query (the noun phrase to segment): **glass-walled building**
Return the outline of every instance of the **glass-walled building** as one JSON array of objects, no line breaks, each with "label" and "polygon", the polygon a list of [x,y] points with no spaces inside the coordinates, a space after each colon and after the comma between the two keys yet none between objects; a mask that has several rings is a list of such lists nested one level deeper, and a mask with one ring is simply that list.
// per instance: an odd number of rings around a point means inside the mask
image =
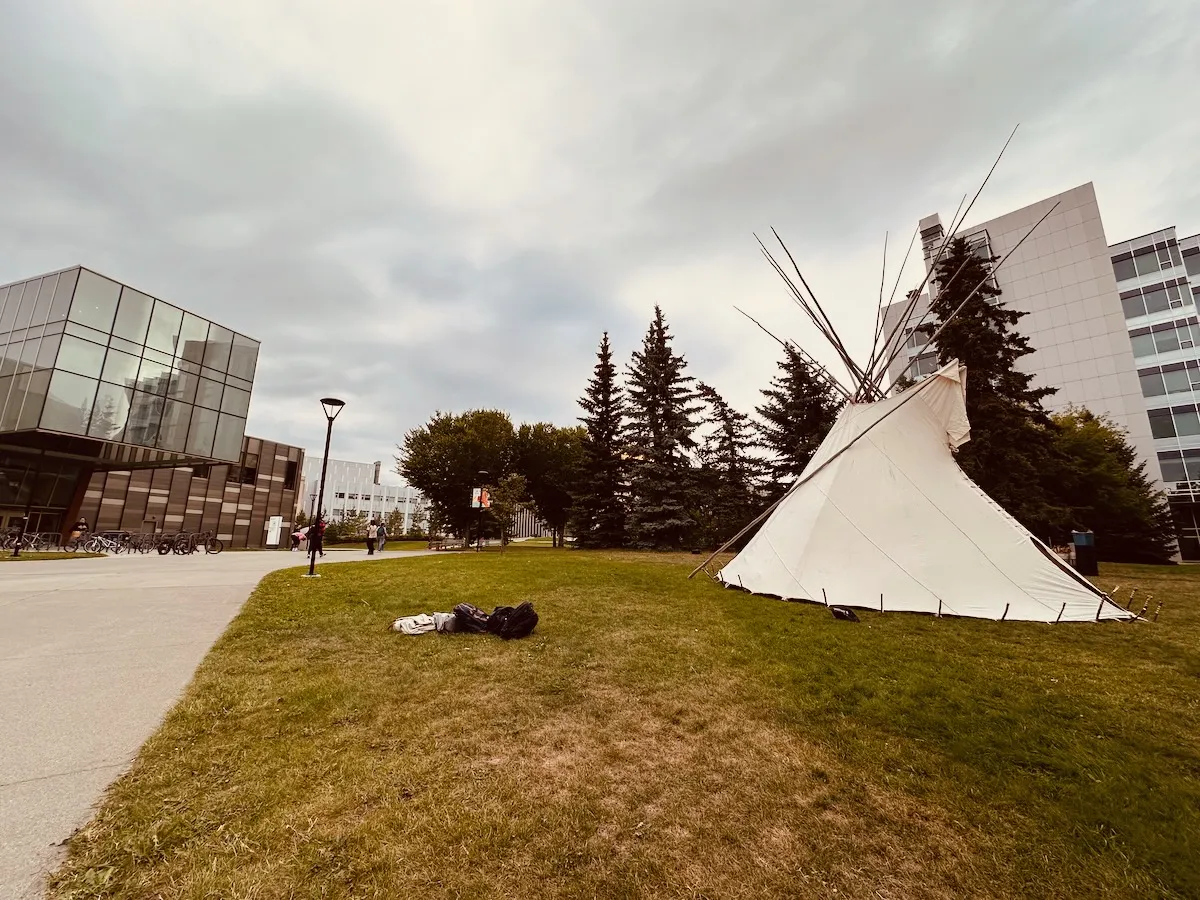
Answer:
[{"label": "glass-walled building", "polygon": [[258,341],[80,266],[0,287],[0,526],[28,512],[42,530],[60,527],[62,514],[80,501],[79,475],[96,471],[240,460],[259,348]]}]

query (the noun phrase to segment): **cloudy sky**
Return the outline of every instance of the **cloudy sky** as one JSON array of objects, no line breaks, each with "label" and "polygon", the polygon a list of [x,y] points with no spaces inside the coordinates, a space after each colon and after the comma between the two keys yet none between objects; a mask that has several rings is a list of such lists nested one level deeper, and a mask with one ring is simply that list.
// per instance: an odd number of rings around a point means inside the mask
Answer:
[{"label": "cloudy sky", "polygon": [[962,194],[974,189],[1014,123],[1022,128],[971,219],[979,221],[1094,180],[1110,242],[1173,224],[1185,235],[1200,231],[1200,7],[1193,3],[1107,0],[906,2],[775,0],[441,0],[429,3],[303,0],[165,2],[161,0],[0,0],[0,283],[80,262],[263,341],[248,431],[319,451],[325,424],[316,399],[330,393],[348,400],[335,432],[334,457],[386,461],[403,433],[437,410],[503,407],[517,420],[571,424],[604,329],[625,361],[660,303],[692,371],[748,411],[772,373],[778,348],[732,311],[735,303],[830,360],[755,248],[752,233],[779,228],[854,349],[864,356],[870,341],[884,234],[890,231],[895,267],[919,217],[940,211],[947,222]]}]

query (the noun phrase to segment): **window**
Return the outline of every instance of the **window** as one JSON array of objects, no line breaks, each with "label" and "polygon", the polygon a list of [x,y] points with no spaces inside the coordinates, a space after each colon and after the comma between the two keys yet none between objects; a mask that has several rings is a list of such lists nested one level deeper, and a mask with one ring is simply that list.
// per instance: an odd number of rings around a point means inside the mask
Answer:
[{"label": "window", "polygon": [[1143,295],[1147,312],[1152,313],[1164,311],[1170,307],[1166,290],[1164,286],[1158,286],[1153,289],[1148,291]]},{"label": "window", "polygon": [[1139,358],[1151,356],[1155,355],[1155,345],[1154,336],[1150,334],[1144,334],[1140,335],[1131,335],[1131,342],[1134,356]]},{"label": "window", "polygon": [[1177,393],[1186,392],[1192,390],[1191,381],[1191,377],[1186,370],[1164,372],[1162,376],[1166,393]]},{"label": "window", "polygon": [[212,465],[198,465],[192,467],[192,477],[197,478],[208,479],[211,475]]},{"label": "window", "polygon": [[1163,396],[1166,392],[1163,375],[1158,373],[1139,375],[1143,396],[1146,397]]},{"label": "window", "polygon": [[1187,480],[1184,464],[1180,452],[1163,452],[1158,454],[1159,466],[1164,482],[1173,483]]},{"label": "window", "polygon": [[345,499],[345,493],[343,492],[339,492],[335,494],[335,498],[338,499]]},{"label": "window", "polygon": [[1149,410],[1148,415],[1153,437],[1157,439],[1175,437],[1176,433],[1170,409]]},{"label": "window", "polygon": [[1135,278],[1137,274],[1132,257],[1120,260],[1114,260],[1113,264],[1114,272],[1117,281],[1125,281]]},{"label": "window", "polygon": [[[1172,266],[1178,266],[1183,264],[1177,244],[1169,244],[1166,250],[1169,255],[1169,259]],[[1160,259],[1161,255],[1162,251],[1160,251]]]},{"label": "window", "polygon": [[241,483],[251,485],[255,484],[257,478],[259,458],[257,454],[244,454],[241,469]]},{"label": "window", "polygon": [[1200,417],[1195,408],[1188,410],[1178,410],[1173,413],[1176,431],[1179,436],[1189,436],[1200,435]]},{"label": "window", "polygon": [[283,487],[286,490],[295,490],[297,483],[298,462],[294,461],[288,461],[286,465]]},{"label": "window", "polygon": [[1180,349],[1181,345],[1179,332],[1173,328],[1171,329],[1154,333],[1155,345],[1157,351],[1161,353],[1174,351]]},{"label": "window", "polygon": [[1161,269],[1155,249],[1146,249],[1135,254],[1134,259],[1138,276],[1145,275],[1160,271]]},{"label": "window", "polygon": [[1144,300],[1139,292],[1133,291],[1127,295],[1123,295],[1121,300],[1125,316],[1127,319],[1147,314]]},{"label": "window", "polygon": [[1184,254],[1183,260],[1188,276],[1195,276],[1200,275],[1200,250],[1193,250],[1192,252]]}]

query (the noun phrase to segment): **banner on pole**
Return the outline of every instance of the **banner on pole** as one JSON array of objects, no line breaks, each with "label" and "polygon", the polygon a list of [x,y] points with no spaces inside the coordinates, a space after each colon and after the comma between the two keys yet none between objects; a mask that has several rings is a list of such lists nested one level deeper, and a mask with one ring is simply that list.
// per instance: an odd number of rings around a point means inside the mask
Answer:
[{"label": "banner on pole", "polygon": [[485,488],[474,488],[472,491],[472,508],[490,508],[491,504],[489,491]]}]

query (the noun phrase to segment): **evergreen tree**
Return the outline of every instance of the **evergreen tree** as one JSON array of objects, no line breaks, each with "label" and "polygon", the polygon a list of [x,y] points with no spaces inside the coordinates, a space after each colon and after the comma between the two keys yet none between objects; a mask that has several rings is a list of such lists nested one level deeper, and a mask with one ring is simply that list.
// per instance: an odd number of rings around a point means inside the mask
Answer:
[{"label": "evergreen tree", "polygon": [[967,410],[971,426],[971,441],[957,451],[957,461],[964,471],[992,498],[1035,534],[1045,535],[1062,521],[1063,511],[1047,492],[1049,461],[1055,440],[1054,426],[1042,405],[1042,400],[1056,392],[1054,388],[1032,388],[1033,376],[1016,369],[1017,361],[1034,352],[1027,339],[1014,329],[1025,313],[1005,307],[998,299],[1002,291],[988,279],[953,320],[949,318],[988,273],[996,258],[978,256],[964,237],[954,238],[936,269],[933,279],[938,289],[930,307],[938,328],[946,324],[937,341],[938,361],[943,365],[955,359],[966,366],[968,375]]},{"label": "evergreen tree", "polygon": [[625,398],[617,381],[608,334],[605,332],[600,343],[594,373],[579,403],[585,413],[580,419],[586,428],[572,512],[572,526],[578,547],[618,547],[624,545],[626,519],[625,496],[626,463],[622,440],[625,412]]},{"label": "evergreen tree", "polygon": [[681,547],[693,523],[687,513],[687,499],[691,483],[691,462],[688,454],[696,446],[692,437],[699,409],[693,379],[685,374],[686,361],[671,350],[671,337],[660,307],[655,306],[655,316],[643,340],[642,350],[634,352],[628,368],[629,424],[627,431],[630,458],[630,484],[631,498],[628,522],[629,539],[635,546],[665,549]]},{"label": "evergreen tree", "polygon": [[[1168,503],[1164,494],[1154,489],[1124,432],[1110,420],[1084,409],[1072,408],[1053,417],[1056,425],[1055,445],[1054,494],[1059,503],[1069,510],[1068,527],[1095,531],[1099,559],[1118,562],[1167,563],[1174,551],[1175,533]],[[1064,542],[1068,537],[1065,526],[1055,537]]]},{"label": "evergreen tree", "polygon": [[703,423],[713,429],[704,439],[699,449],[700,468],[696,475],[697,486],[696,507],[692,513],[699,526],[699,541],[708,546],[718,546],[734,534],[753,518],[758,508],[757,461],[749,454],[754,445],[749,417],[735,410],[711,387],[700,383],[697,391],[707,407],[707,415]]},{"label": "evergreen tree", "polygon": [[830,384],[795,348],[788,345],[784,359],[777,363],[781,373],[772,379],[771,386],[762,392],[767,402],[755,409],[762,421],[758,425],[760,446],[770,454],[766,466],[769,493],[774,499],[800,475],[832,426],[842,406],[842,399]]}]

